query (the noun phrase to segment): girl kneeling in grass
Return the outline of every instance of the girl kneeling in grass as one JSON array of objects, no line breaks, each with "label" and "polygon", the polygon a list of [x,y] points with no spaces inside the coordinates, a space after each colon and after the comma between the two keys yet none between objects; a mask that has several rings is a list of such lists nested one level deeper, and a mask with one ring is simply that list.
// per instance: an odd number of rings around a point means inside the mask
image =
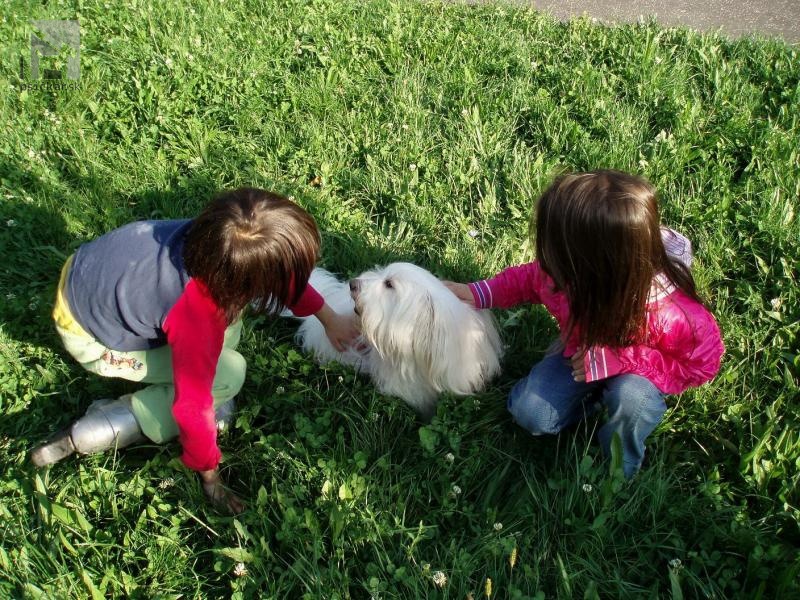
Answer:
[{"label": "girl kneeling in grass", "polygon": [[63,268],[53,315],[65,347],[85,369],[106,377],[118,377],[152,385],[115,400],[100,400],[91,405],[84,416],[31,453],[31,460],[38,466],[50,465],[75,452],[86,454],[149,439],[160,444],[178,435],[183,448],[182,461],[201,476],[205,493],[212,501],[238,513],[243,509],[241,501],[225,488],[217,469],[221,454],[216,442],[218,422],[232,414],[233,398],[244,383],[246,361],[235,349],[241,333],[241,312],[251,303],[257,311],[277,314],[286,306],[298,316],[314,315],[322,321],[333,345],[342,350],[359,336],[354,315],[337,315],[307,282],[320,253],[320,235],[312,216],[286,198],[259,189],[243,188],[221,194],[194,220],[143,221],[126,225],[80,247]]},{"label": "girl kneeling in grass", "polygon": [[597,434],[607,456],[614,432],[621,437],[625,477],[632,477],[642,464],[647,436],[655,429],[666,409],[664,394],[676,394],[710,380],[717,374],[724,349],[717,323],[697,295],[691,272],[691,245],[685,237],[660,225],[656,192],[649,182],[636,176],[610,170],[559,176],[540,198],[531,230],[535,235],[537,261],[508,268],[490,279],[468,284],[447,283],[451,290],[462,300],[478,308],[507,308],[525,302],[543,304],[557,321],[561,331],[559,348],[546,356],[511,391],[507,406],[517,422],[534,435],[555,434],[586,416],[600,400],[608,409],[608,419]]}]

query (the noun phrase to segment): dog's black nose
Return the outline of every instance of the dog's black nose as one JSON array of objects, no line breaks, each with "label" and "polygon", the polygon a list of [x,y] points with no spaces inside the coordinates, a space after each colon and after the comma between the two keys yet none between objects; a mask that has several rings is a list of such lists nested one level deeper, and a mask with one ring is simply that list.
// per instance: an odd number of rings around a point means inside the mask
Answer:
[{"label": "dog's black nose", "polygon": [[360,286],[360,281],[357,279],[351,279],[349,282],[349,288],[351,292],[357,292]]}]

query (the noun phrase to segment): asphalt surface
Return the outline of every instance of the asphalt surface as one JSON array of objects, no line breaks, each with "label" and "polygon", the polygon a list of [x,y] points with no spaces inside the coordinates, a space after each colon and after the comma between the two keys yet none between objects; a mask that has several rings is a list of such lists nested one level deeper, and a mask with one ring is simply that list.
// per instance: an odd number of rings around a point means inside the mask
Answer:
[{"label": "asphalt surface", "polygon": [[527,4],[543,12],[548,12],[560,20],[567,20],[584,14],[607,23],[635,22],[643,18],[653,17],[663,26],[684,26],[703,31],[717,31],[729,37],[736,38],[752,34],[762,37],[772,37],[781,38],[791,44],[800,44],[800,0],[629,0],[504,0],[512,4]]}]

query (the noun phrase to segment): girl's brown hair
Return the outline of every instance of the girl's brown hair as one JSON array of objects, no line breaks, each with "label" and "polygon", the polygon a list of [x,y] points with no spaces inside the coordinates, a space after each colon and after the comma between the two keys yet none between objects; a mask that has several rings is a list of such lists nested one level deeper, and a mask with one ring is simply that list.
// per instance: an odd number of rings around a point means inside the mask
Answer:
[{"label": "girl's brown hair", "polygon": [[306,211],[283,196],[255,188],[241,188],[225,192],[216,197],[193,222],[187,234],[183,251],[184,264],[189,275],[202,281],[219,307],[224,310],[230,323],[250,303],[257,312],[279,313],[286,306],[296,303],[305,288],[320,251],[320,235],[314,219]]},{"label": "girl's brown hair", "polygon": [[646,330],[646,305],[654,276],[662,272],[676,286],[699,302],[692,276],[687,267],[667,255],[662,239],[656,191],[648,181],[634,175],[612,170],[600,170],[591,172],[563,175],[555,180],[540,198],[531,229],[535,237],[537,257],[544,271],[552,278],[557,289],[566,294],[570,310],[570,320],[564,339],[578,331],[580,345],[586,348],[597,345],[624,347],[642,341]]}]

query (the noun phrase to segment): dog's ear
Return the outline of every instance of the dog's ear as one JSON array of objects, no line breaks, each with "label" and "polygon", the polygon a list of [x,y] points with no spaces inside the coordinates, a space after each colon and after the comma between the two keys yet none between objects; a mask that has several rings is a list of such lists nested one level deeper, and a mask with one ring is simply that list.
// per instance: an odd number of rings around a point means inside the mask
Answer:
[{"label": "dog's ear", "polygon": [[[433,298],[429,293],[424,293],[425,309],[421,314],[416,326],[417,334],[415,341],[415,360],[420,370],[425,373],[430,384],[439,393],[446,390],[462,393],[468,393],[458,381],[461,377],[457,374],[461,369],[463,349],[460,347],[463,340],[460,331],[465,324],[459,321],[459,311],[453,309],[458,307],[449,301],[443,301],[442,297]],[[461,302],[454,297],[455,302]]]},{"label": "dog's ear", "polygon": [[434,302],[429,293],[423,292],[419,300],[420,304],[415,320],[411,346],[411,353],[417,367],[421,372],[428,373],[431,381],[435,381],[430,372],[434,354],[440,344],[438,337],[444,333],[441,327],[437,326]]},{"label": "dog's ear", "polygon": [[441,390],[447,390],[460,395],[467,395],[483,388],[484,384],[499,371],[499,358],[501,350],[500,339],[490,315],[476,311],[468,307],[453,296],[453,301],[439,302],[431,322],[429,375],[435,386]]}]

